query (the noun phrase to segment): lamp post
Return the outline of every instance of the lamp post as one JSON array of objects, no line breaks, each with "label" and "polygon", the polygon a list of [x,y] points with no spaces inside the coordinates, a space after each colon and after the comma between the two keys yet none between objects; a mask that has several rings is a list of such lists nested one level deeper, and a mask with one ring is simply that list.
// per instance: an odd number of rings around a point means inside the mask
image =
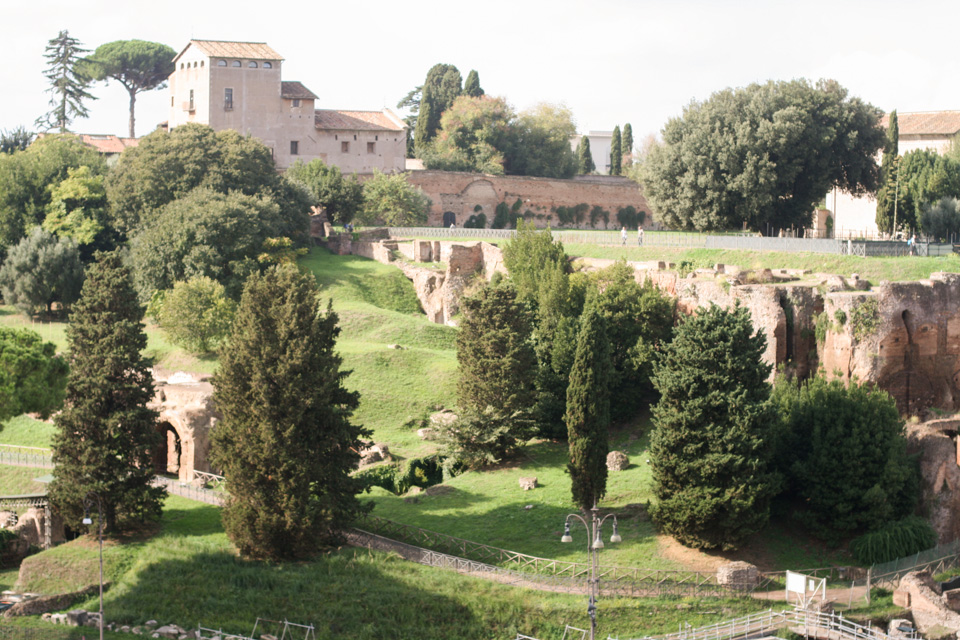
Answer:
[{"label": "lamp post", "polygon": [[103,531],[103,524],[102,503],[100,495],[93,491],[89,491],[84,499],[84,510],[85,514],[82,523],[85,525],[91,525],[92,521],[89,514],[91,506],[96,502],[98,517],[99,568],[99,634],[100,640],[103,640],[104,617],[103,604],[103,557],[102,553]]},{"label": "lamp post", "polygon": [[579,520],[586,528],[588,535],[587,546],[591,561],[590,588],[587,612],[591,619],[590,640],[594,640],[596,629],[596,603],[599,596],[598,558],[599,550],[605,547],[601,536],[603,523],[609,518],[613,518],[612,526],[613,530],[610,540],[611,543],[619,543],[622,539],[618,532],[616,515],[610,514],[600,517],[598,508],[595,503],[591,511],[591,519],[589,524],[586,519],[578,514],[570,514],[565,518],[564,533],[560,542],[567,543],[574,541],[571,534],[571,519]]}]

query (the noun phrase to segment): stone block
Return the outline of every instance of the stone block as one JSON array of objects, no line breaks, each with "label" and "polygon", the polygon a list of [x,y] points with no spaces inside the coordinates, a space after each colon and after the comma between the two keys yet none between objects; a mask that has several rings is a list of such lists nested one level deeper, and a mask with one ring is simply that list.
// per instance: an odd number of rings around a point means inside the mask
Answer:
[{"label": "stone block", "polygon": [[608,470],[613,471],[621,471],[627,469],[629,466],[629,459],[627,455],[621,451],[610,451],[607,456],[606,463]]},{"label": "stone block", "polygon": [[951,610],[960,612],[960,589],[953,589],[944,592],[942,595],[944,602]]},{"label": "stone block", "polygon": [[519,486],[525,491],[534,489],[537,487],[538,481],[537,477],[520,477],[519,480]]},{"label": "stone block", "polygon": [[756,566],[746,562],[740,561],[726,563],[717,569],[717,582],[721,585],[740,590],[749,590],[758,584],[759,578],[759,572]]},{"label": "stone block", "polygon": [[432,428],[421,428],[417,430],[417,434],[420,439],[429,441],[435,439],[437,435],[437,430]]},{"label": "stone block", "polygon": [[911,608],[911,599],[910,592],[905,589],[896,589],[893,594],[893,604],[898,607],[907,608]]},{"label": "stone block", "polygon": [[87,611],[80,609],[74,609],[76,610],[71,610],[66,613],[66,624],[69,626],[82,626],[87,618]]}]

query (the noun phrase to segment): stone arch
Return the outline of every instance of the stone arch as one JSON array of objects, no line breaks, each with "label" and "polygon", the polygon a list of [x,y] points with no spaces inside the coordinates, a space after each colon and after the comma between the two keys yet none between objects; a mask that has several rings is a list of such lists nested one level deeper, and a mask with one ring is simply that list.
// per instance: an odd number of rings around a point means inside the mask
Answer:
[{"label": "stone arch", "polygon": [[456,225],[456,214],[451,211],[447,211],[443,213],[442,225],[444,228],[448,228],[452,225]]},{"label": "stone arch", "polygon": [[157,451],[154,456],[154,462],[155,468],[158,473],[179,473],[181,467],[182,445],[182,441],[180,436],[176,429],[167,421],[163,421],[158,424],[158,429],[160,440]]},{"label": "stone arch", "polygon": [[470,183],[461,193],[462,210],[460,218],[465,221],[471,216],[482,212],[486,216],[488,224],[492,222],[499,199],[496,189],[491,181],[484,179],[479,179]]}]

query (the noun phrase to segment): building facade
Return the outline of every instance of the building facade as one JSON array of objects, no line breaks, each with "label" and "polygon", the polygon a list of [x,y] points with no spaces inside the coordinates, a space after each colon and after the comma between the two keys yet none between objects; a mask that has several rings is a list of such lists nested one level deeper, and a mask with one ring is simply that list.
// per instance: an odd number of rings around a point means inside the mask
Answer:
[{"label": "building facade", "polygon": [[175,69],[169,78],[170,102],[169,128],[192,122],[208,125],[216,130],[232,129],[259,139],[271,149],[278,168],[285,169],[298,160],[306,162],[318,157],[346,173],[371,174],[375,169],[386,172],[403,171],[406,150],[406,131],[404,122],[390,111],[341,111],[316,109],[318,96],[300,82],[282,80],[283,57],[265,43],[192,40],[174,59]]}]

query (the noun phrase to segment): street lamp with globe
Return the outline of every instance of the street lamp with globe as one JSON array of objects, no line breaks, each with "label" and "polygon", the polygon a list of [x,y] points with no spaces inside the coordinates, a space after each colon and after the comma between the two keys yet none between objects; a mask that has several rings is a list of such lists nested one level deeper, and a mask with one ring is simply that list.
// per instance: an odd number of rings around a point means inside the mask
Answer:
[{"label": "street lamp with globe", "polygon": [[596,604],[599,596],[598,557],[599,550],[605,547],[601,536],[603,524],[608,518],[612,518],[612,534],[609,541],[615,544],[623,541],[618,532],[617,521],[615,514],[610,514],[600,517],[598,508],[595,503],[590,511],[591,519],[589,523],[586,519],[578,514],[569,514],[566,518],[564,526],[564,532],[560,542],[567,543],[574,541],[571,532],[571,520],[575,519],[583,523],[589,535],[587,542],[588,552],[591,559],[590,589],[588,604],[588,614],[591,620],[590,640],[594,640],[596,629]]}]

